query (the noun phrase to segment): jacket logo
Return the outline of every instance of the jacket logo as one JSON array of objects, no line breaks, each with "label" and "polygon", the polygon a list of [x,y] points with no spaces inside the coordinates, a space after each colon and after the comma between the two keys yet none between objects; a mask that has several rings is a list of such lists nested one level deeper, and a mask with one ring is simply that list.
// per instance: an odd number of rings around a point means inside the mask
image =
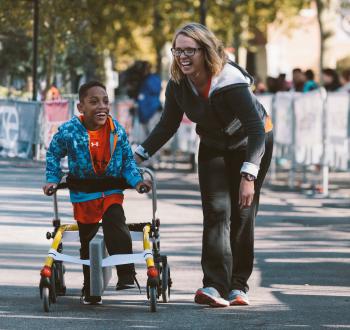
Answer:
[{"label": "jacket logo", "polygon": [[91,147],[98,147],[99,146],[99,142],[97,141],[98,142],[93,143],[95,142],[91,142]]}]

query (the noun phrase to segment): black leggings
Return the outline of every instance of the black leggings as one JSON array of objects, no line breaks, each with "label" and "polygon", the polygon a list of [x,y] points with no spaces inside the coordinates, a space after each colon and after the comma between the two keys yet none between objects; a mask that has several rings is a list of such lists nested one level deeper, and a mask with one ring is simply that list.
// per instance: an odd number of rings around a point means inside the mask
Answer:
[{"label": "black leggings", "polygon": [[[132,243],[130,233],[125,221],[126,221],[123,208],[118,204],[113,204],[106,211],[102,218],[102,224],[105,242],[109,255],[120,254],[128,254],[132,253]],[[80,254],[81,259],[89,259],[89,244],[97,232],[99,227],[98,223],[94,224],[83,224],[78,222],[80,241],[81,245]],[[117,270],[118,278],[131,276],[134,272],[134,264],[128,264],[124,265],[116,266]],[[88,289],[90,286],[90,271],[89,266],[83,265],[84,280],[84,284]]]},{"label": "black leggings", "polygon": [[203,282],[204,287],[215,287],[224,298],[230,290],[237,289],[247,292],[249,288],[247,282],[253,270],[254,254],[254,232],[255,218],[258,210],[260,190],[271,161],[273,146],[273,133],[266,133],[265,152],[261,162],[258,177],[255,183],[255,192],[253,202],[249,208],[240,209],[238,204],[240,183],[241,179],[240,170],[245,158],[245,151],[220,151],[200,144],[199,153],[198,169],[204,219],[202,249],[202,267],[204,275]]}]

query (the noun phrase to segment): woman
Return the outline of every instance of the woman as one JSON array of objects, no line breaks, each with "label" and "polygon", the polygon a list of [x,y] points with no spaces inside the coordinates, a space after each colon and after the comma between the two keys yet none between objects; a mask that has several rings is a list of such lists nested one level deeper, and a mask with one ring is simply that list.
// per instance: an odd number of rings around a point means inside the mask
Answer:
[{"label": "woman", "polygon": [[197,290],[195,297],[196,303],[214,306],[248,305],[248,281],[253,269],[254,224],[259,202],[260,189],[269,166],[272,153],[272,126],[264,109],[249,89],[252,79],[248,73],[234,63],[229,61],[220,42],[216,38],[205,26],[195,23],[190,23],[179,29],[174,36],[172,51],[174,58],[171,68],[171,79],[168,84],[163,114],[159,122],[144,142],[135,150],[135,157],[138,162],[149,158],[171,138],[178,128],[184,114],[197,125],[196,130],[200,137],[198,163],[199,179],[204,220],[202,256],[203,288]]}]

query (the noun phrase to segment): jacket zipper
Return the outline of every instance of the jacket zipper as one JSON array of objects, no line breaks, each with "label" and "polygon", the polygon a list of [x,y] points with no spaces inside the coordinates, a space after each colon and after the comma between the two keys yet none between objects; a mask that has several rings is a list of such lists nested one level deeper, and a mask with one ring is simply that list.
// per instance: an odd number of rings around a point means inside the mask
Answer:
[{"label": "jacket zipper", "polygon": [[[106,169],[107,169],[112,159],[113,154],[116,148],[117,140],[118,142],[118,137],[116,133],[116,129],[113,122],[111,118],[110,117],[107,119],[111,120],[109,121],[110,125],[111,132],[109,133],[114,135],[113,142],[113,147],[111,151],[111,154],[110,159],[106,167]],[[113,130],[112,132],[112,127],[111,127],[113,124]]]},{"label": "jacket zipper", "polygon": [[[113,144],[113,149],[111,150],[111,154],[110,159],[106,167],[106,170],[112,159],[113,154],[116,148],[117,140],[118,142],[118,137],[116,134],[116,130],[113,122],[112,119],[108,118],[110,121],[110,126],[111,130],[110,134],[112,134],[114,135]],[[88,137],[88,147],[90,156],[90,160],[94,173],[97,174],[93,161],[91,152],[90,145],[91,139],[90,141],[90,136],[86,129],[86,133]],[[106,196],[104,192],[100,192],[102,193],[102,198],[105,198]],[[113,132],[112,129],[112,124],[113,126]]]}]

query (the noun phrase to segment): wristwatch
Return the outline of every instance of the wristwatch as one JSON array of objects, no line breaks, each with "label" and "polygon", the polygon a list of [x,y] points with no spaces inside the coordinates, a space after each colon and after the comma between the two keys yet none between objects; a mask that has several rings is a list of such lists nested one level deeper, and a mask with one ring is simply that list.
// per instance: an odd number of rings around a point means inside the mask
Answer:
[{"label": "wristwatch", "polygon": [[256,177],[250,174],[245,172],[241,172],[241,176],[247,180],[248,181],[255,181],[256,179]]}]

